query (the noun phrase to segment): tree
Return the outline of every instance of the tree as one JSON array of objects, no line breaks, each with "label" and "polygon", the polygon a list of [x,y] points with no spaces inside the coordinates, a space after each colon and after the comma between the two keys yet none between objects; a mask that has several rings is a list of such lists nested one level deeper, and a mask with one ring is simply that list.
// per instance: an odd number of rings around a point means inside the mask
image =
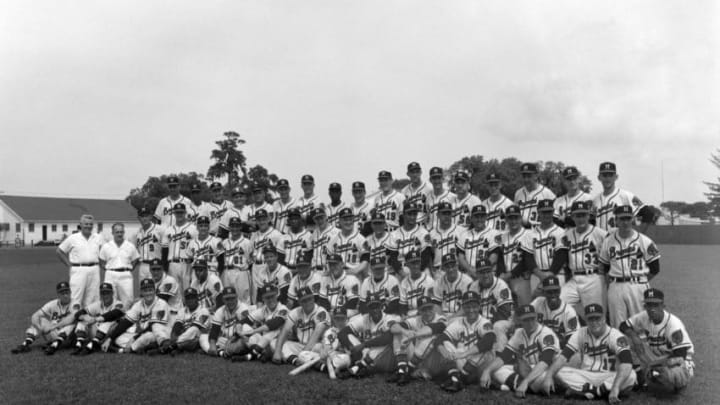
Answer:
[{"label": "tree", "polygon": [[710,217],[710,213],[712,209],[711,203],[703,201],[698,201],[700,202],[691,203],[686,206],[682,213],[691,216],[689,217],[697,218],[702,220],[706,220]]},{"label": "tree", "polygon": [[[720,177],[717,178],[718,182],[703,182],[709,187],[709,192],[705,194],[709,201],[710,205],[710,211],[713,216],[720,216]],[[710,162],[717,168],[720,169],[720,149],[716,149],[715,153],[711,154]]]},{"label": "tree", "polygon": [[675,221],[680,214],[684,213],[688,206],[688,204],[684,202],[676,201],[667,201],[660,204],[660,207],[664,208],[669,212],[670,220],[671,225],[675,225]]},{"label": "tree", "polygon": [[241,150],[238,149],[239,146],[245,144],[245,140],[241,139],[239,134],[233,131],[229,131],[222,134],[226,139],[214,142],[219,147],[212,150],[210,158],[216,162],[208,168],[207,177],[210,181],[226,177],[227,179],[227,189],[230,189],[241,182],[241,178],[247,177],[246,164],[246,158]]},{"label": "tree", "polygon": [[[144,207],[154,212],[159,200],[168,195],[167,178],[171,175],[150,176],[145,184],[139,188],[132,189],[125,200],[137,209]],[[201,196],[205,201],[209,200],[211,196],[208,186],[204,180],[204,176],[195,172],[181,173],[177,175],[180,183],[180,193],[189,198],[190,196],[190,188],[192,184],[199,184],[201,188]]]},{"label": "tree", "polygon": [[261,165],[256,165],[246,171],[246,175],[241,179],[241,185],[245,188],[249,188],[256,184],[260,185],[269,191],[266,194],[266,200],[271,203],[276,197],[276,184],[279,179],[277,175],[272,173],[269,173],[267,169]]}]

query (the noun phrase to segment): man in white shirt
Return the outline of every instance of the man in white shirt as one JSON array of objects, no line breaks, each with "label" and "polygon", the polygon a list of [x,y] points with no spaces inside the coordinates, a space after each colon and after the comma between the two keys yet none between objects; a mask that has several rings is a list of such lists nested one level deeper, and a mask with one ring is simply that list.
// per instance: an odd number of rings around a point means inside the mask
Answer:
[{"label": "man in white shirt", "polygon": [[122,223],[115,223],[112,227],[113,240],[106,243],[101,247],[99,255],[100,265],[105,271],[103,282],[113,285],[114,289],[115,298],[122,303],[124,308],[130,308],[134,299],[133,287],[134,285],[132,272],[134,268],[138,263],[140,258],[139,254],[135,246],[124,238],[125,231]]},{"label": "man in white shirt", "polygon": [[60,261],[69,268],[69,284],[72,292],[71,299],[72,303],[85,307],[99,299],[100,274],[98,253],[104,241],[101,235],[93,232],[93,223],[94,219],[92,215],[84,214],[80,219],[81,231],[67,237],[59,246],[56,251]]}]

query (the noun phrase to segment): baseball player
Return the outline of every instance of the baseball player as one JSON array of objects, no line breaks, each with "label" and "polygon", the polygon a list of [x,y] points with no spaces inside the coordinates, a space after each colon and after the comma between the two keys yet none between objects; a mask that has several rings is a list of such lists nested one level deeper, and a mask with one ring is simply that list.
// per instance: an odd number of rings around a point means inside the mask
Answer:
[{"label": "baseball player", "polygon": [[113,285],[116,298],[123,303],[124,307],[129,308],[134,300],[134,284],[132,272],[138,262],[140,257],[135,246],[124,238],[125,231],[123,223],[115,223],[112,227],[113,240],[106,243],[102,246],[98,255],[100,266],[104,271],[104,282]]},{"label": "baseball player", "polygon": [[470,174],[466,171],[458,171],[455,175],[454,181],[455,191],[455,199],[451,204],[454,208],[452,213],[454,224],[466,229],[471,226],[471,212],[475,206],[479,206],[483,203],[479,198],[471,193]]},{"label": "baseball player", "polygon": [[480,258],[488,258],[492,263],[496,264],[503,263],[503,252],[497,242],[500,232],[489,226],[486,221],[487,215],[486,207],[483,205],[477,205],[472,208],[471,215],[471,227],[466,231],[459,234],[456,246],[456,251],[461,272],[470,275],[472,279],[478,277],[477,270],[474,265]]},{"label": "baseball player", "polygon": [[418,314],[421,297],[432,297],[435,280],[428,274],[422,270],[421,263],[421,258],[418,251],[412,250],[405,256],[405,263],[409,270],[409,275],[400,282],[400,306],[399,311],[401,315],[412,317]]},{"label": "baseball player", "polygon": [[422,170],[420,164],[416,162],[410,162],[407,167],[407,174],[410,181],[400,192],[404,195],[406,201],[416,204],[419,208],[417,223],[423,225],[426,223],[428,195],[432,192],[432,187],[426,182],[422,181]]},{"label": "baseball player", "polygon": [[159,201],[155,211],[154,218],[163,228],[168,228],[176,224],[176,219],[175,206],[178,204],[183,204],[186,208],[185,216],[187,216],[189,212],[194,214],[195,206],[190,199],[180,194],[179,178],[176,176],[169,176],[167,179],[167,186],[169,191],[169,195]]},{"label": "baseball player", "polygon": [[324,205],[327,213],[327,220],[330,225],[337,228],[339,227],[339,214],[346,206],[345,202],[341,200],[342,192],[342,186],[338,183],[333,182],[329,186],[329,194],[330,202]]},{"label": "baseball player", "polygon": [[161,299],[165,300],[168,304],[170,311],[169,321],[174,322],[175,316],[182,307],[182,302],[179,287],[179,283],[171,276],[166,273],[163,269],[161,261],[155,259],[150,263],[151,273],[151,277],[156,288],[156,296]]},{"label": "baseball player", "polygon": [[315,295],[316,301],[320,294],[321,288],[321,272],[313,270],[311,266],[311,251],[306,251],[301,254],[297,261],[297,271],[291,280],[288,292],[288,298],[287,303],[289,308],[294,308],[298,302],[298,295],[299,291],[306,287],[311,289]]},{"label": "baseball player", "polygon": [[266,187],[257,183],[252,186],[252,195],[253,203],[248,206],[249,219],[249,223],[253,229],[257,230],[259,228],[258,219],[258,211],[265,211],[268,220],[268,224],[272,226],[275,221],[275,214],[273,206],[266,201]]},{"label": "baseball player", "polygon": [[329,270],[328,274],[322,276],[322,281],[320,295],[317,301],[319,305],[323,306],[329,311],[333,311],[341,306],[346,309],[346,315],[351,317],[357,314],[358,308],[360,285],[360,281],[354,275],[346,273],[342,257],[338,254],[330,254],[327,259]]},{"label": "baseball player", "polygon": [[107,339],[102,345],[103,351],[108,351],[112,342],[116,345],[113,349],[121,353],[132,353],[143,354],[146,350],[158,347],[164,352],[169,345],[169,331],[168,326],[169,308],[166,302],[156,296],[154,282],[150,279],[145,279],[140,282],[140,291],[141,299],[135,302],[129,310],[125,313],[124,317],[117,321],[117,325],[110,332]]},{"label": "baseball player", "polygon": [[645,310],[624,321],[620,326],[619,330],[630,338],[632,350],[640,360],[643,367],[642,371],[646,377],[645,380],[652,390],[675,393],[687,386],[694,373],[694,363],[692,359],[694,352],[694,346],[682,321],[676,316],[665,310],[664,299],[664,293],[660,290],[652,288],[644,291],[644,304]]},{"label": "baseball player", "polygon": [[329,251],[328,243],[336,236],[339,231],[339,229],[328,224],[326,211],[321,207],[319,208],[315,208],[310,215],[313,220],[315,229],[312,233],[311,243],[311,247],[313,251],[313,260],[312,264],[314,269],[324,271],[326,266],[326,258]]},{"label": "baseball player", "polygon": [[422,261],[421,265],[423,269],[429,268],[433,254],[431,244],[429,233],[425,228],[417,224],[416,220],[419,209],[417,205],[413,203],[406,203],[403,207],[404,222],[402,226],[391,233],[386,243],[388,263],[392,268],[395,274],[400,278],[404,277],[407,271],[403,269],[404,263],[404,257],[412,250],[417,250],[420,252]]},{"label": "baseball player", "polygon": [[252,242],[243,235],[242,228],[242,223],[239,217],[234,217],[229,220],[230,237],[222,241],[222,250],[224,254],[225,271],[221,274],[221,281],[224,286],[233,286],[236,290],[239,300],[249,306],[252,301],[252,275],[250,268],[252,262],[253,246]]},{"label": "baseball player", "polygon": [[223,217],[228,210],[234,207],[233,203],[223,198],[223,187],[221,183],[217,182],[213,182],[210,187],[212,197],[210,202],[205,203],[199,211],[199,217],[206,217],[210,219],[209,229],[209,233],[214,236],[219,236],[219,226]]},{"label": "baseball player", "polygon": [[399,283],[396,277],[386,272],[387,264],[384,257],[376,257],[371,259],[370,264],[371,269],[370,276],[363,281],[360,288],[359,301],[358,309],[361,314],[366,314],[368,311],[367,305],[369,297],[374,294],[379,294],[384,300],[384,304],[385,312],[392,314],[399,314],[399,304],[400,296]]},{"label": "baseball player", "polygon": [[487,221],[490,227],[498,231],[504,231],[506,228],[506,223],[504,217],[504,210],[509,206],[513,205],[513,201],[501,193],[501,180],[499,175],[493,172],[488,174],[486,177],[486,181],[490,192],[489,197],[482,202],[486,209],[488,217],[487,216]]},{"label": "baseball player", "polygon": [[325,364],[319,364],[320,371],[323,371],[323,368],[327,369],[330,379],[337,379],[336,372],[341,372],[348,368],[351,364],[350,355],[340,343],[337,337],[340,331],[347,326],[348,316],[346,308],[341,306],[332,310],[332,326],[326,330],[323,336],[321,353],[326,359]]},{"label": "baseball player", "polygon": [[209,233],[212,220],[206,216],[199,216],[196,222],[197,236],[190,241],[186,250],[187,259],[191,261],[202,259],[208,263],[208,270],[215,275],[218,276],[224,272],[225,263],[223,247],[221,239]]},{"label": "baseball player", "polygon": [[192,203],[191,208],[188,212],[188,221],[194,223],[199,215],[204,206],[208,202],[203,201],[201,192],[202,192],[201,186],[197,183],[190,184],[190,198],[189,198]]},{"label": "baseball player", "polygon": [[433,277],[440,277],[441,261],[442,257],[447,254],[457,255],[457,246],[460,236],[465,230],[465,228],[457,225],[453,220],[453,216],[454,212],[451,204],[447,202],[441,202],[438,206],[437,211],[438,223],[436,227],[429,231],[429,237],[432,248],[433,259],[432,264],[432,273]]},{"label": "baseball player", "polygon": [[380,171],[378,175],[378,179],[380,191],[374,202],[374,209],[379,213],[384,214],[388,231],[392,232],[400,226],[400,214],[406,197],[392,188],[393,178],[391,173],[387,171]]},{"label": "baseball player", "polygon": [[521,210],[517,205],[513,205],[505,209],[506,220],[508,229],[501,233],[498,244],[502,246],[504,259],[504,266],[499,266],[500,277],[508,283],[516,297],[518,305],[522,305],[529,304],[531,300],[531,291],[530,278],[532,271],[536,266],[533,255],[533,245],[531,233],[522,226],[522,217]]},{"label": "baseball player", "polygon": [[493,359],[496,336],[490,321],[479,314],[479,295],[473,291],[467,291],[461,297],[463,316],[450,322],[444,332],[436,338],[434,344],[436,349],[445,361],[451,365],[447,374],[448,378],[440,387],[449,392],[456,392],[461,391],[466,383],[477,381],[478,377]]},{"label": "baseball player", "polygon": [[229,286],[222,290],[222,300],[224,304],[214,313],[211,323],[209,335],[200,335],[199,343],[202,350],[210,356],[217,356],[223,358],[228,358],[243,351],[243,345],[242,340],[237,338],[236,334],[238,330],[248,330],[247,325],[243,325],[242,321],[248,317],[249,311],[249,307],[243,303],[239,302],[234,287]]},{"label": "baseball player", "polygon": [[301,177],[301,187],[303,191],[303,195],[298,199],[297,206],[301,210],[301,214],[306,222],[308,230],[312,231],[314,228],[314,219],[312,213],[313,209],[320,207],[319,196],[314,194],[314,186],[315,188],[314,178],[312,175],[306,174]]},{"label": "baseball player", "polygon": [[[576,227],[566,229],[560,244],[554,252],[550,272],[557,276],[562,287],[560,300],[578,310],[592,303],[596,303],[604,307],[605,299],[605,278],[598,273],[598,254],[607,236],[605,231],[589,223],[590,203],[586,201],[575,201],[571,207],[571,217]],[[572,277],[563,283],[565,265]]]},{"label": "baseball player", "polygon": [[200,346],[200,336],[209,332],[212,316],[208,309],[200,305],[199,294],[197,290],[193,288],[189,288],[184,291],[184,297],[185,305],[177,315],[171,329],[170,338],[170,343],[167,352],[173,356],[184,351],[187,352],[195,352]]},{"label": "baseball player", "polygon": [[383,213],[378,213],[374,210],[373,210],[370,217],[370,225],[372,229],[372,234],[366,237],[366,241],[364,249],[363,248],[365,257],[361,260],[368,261],[375,257],[387,257],[387,245],[390,235],[390,234],[386,229],[385,217]]},{"label": "baseball player", "polygon": [[276,286],[279,291],[279,301],[287,304],[289,288],[292,277],[292,273],[283,265],[278,262],[278,253],[275,247],[268,244],[262,248],[263,262],[266,264],[260,268],[253,268],[253,284],[256,289],[253,296],[253,302],[256,303],[260,302],[262,297],[260,289],[269,284]]},{"label": "baseball player", "polygon": [[350,319],[346,327],[339,331],[338,338],[342,346],[346,348],[350,353],[351,366],[348,370],[350,375],[362,377],[378,371],[385,372],[393,370],[396,362],[392,350],[393,335],[390,331],[392,324],[401,320],[398,316],[388,314],[383,311],[384,299],[381,293],[369,295],[367,304],[368,312]]},{"label": "baseball player", "polygon": [[397,361],[396,372],[385,381],[392,383],[396,383],[400,386],[407,385],[410,381],[410,376],[415,374],[423,376],[429,373],[423,368],[425,360],[429,357],[432,352],[434,339],[446,329],[447,321],[445,317],[435,311],[435,305],[430,297],[426,295],[418,297],[416,315],[408,317],[403,321],[393,323],[389,330],[393,335],[393,351]]},{"label": "baseball player", "polygon": [[246,192],[240,188],[236,187],[231,192],[231,196],[233,204],[233,207],[229,208],[220,219],[219,224],[218,236],[223,239],[227,238],[230,231],[230,221],[234,218],[238,218],[243,225],[242,232],[249,234],[250,230],[250,226],[248,225],[250,217],[250,209],[246,204]]},{"label": "baseball player", "polygon": [[56,250],[57,255],[61,261],[69,270],[69,282],[72,293],[72,302],[84,308],[99,299],[98,293],[100,284],[99,254],[100,248],[104,243],[103,237],[98,233],[93,233],[93,216],[84,214],[80,219],[80,231],[69,236],[63,240]]},{"label": "baseball player", "polygon": [[370,222],[372,207],[370,203],[366,199],[366,192],[365,183],[358,181],[352,183],[352,191],[354,202],[350,206],[353,212],[358,232],[365,237],[370,236],[373,232]]},{"label": "baseball player", "polygon": [[496,350],[502,350],[507,340],[507,332],[512,329],[512,320],[514,305],[510,288],[503,280],[495,276],[494,266],[488,258],[482,257],[477,260],[476,265],[478,273],[478,279],[470,285],[469,290],[478,293],[479,297],[480,311],[480,315],[493,323],[493,328],[497,337],[496,346]]},{"label": "baseball player", "polygon": [[138,218],[141,225],[135,239],[135,245],[138,251],[140,258],[140,262],[138,266],[138,277],[140,280],[151,277],[149,263],[155,259],[162,259],[162,248],[163,230],[161,226],[152,222],[152,215],[151,211],[145,208],[141,208],[138,212]]},{"label": "baseball player", "polygon": [[573,307],[562,301],[560,294],[561,288],[558,278],[554,276],[550,276],[542,280],[542,289],[543,295],[533,300],[532,305],[537,313],[539,322],[553,330],[558,338],[561,348],[564,348],[566,343],[569,339],[576,331],[578,327],[578,317]]},{"label": "baseball player", "polygon": [[[257,226],[257,230],[251,235],[250,240],[252,244],[253,252],[253,265],[252,269],[254,274],[257,272],[262,272],[267,266],[264,260],[264,248],[268,246],[273,246],[277,254],[281,256],[277,259],[282,263],[284,260],[283,241],[284,235],[270,225],[270,220],[269,213],[263,209],[259,209],[254,213]],[[261,286],[256,284],[257,287]]]},{"label": "baseball player", "polygon": [[535,297],[541,295],[540,284],[544,279],[552,275],[550,271],[553,257],[555,252],[562,243],[562,239],[564,235],[564,229],[554,223],[553,218],[554,208],[552,200],[539,200],[537,208],[539,224],[530,231],[534,257],[536,266],[533,270],[533,276],[531,279],[531,288],[534,292]]},{"label": "baseball player", "polygon": [[468,291],[473,281],[468,275],[459,272],[457,265],[457,260],[455,254],[447,254],[442,257],[442,270],[444,274],[436,280],[433,289],[433,300],[435,304],[439,306],[445,317],[450,320],[461,315],[462,300],[463,294]]},{"label": "baseball player", "polygon": [[304,228],[305,221],[303,219],[300,211],[296,206],[287,211],[286,217],[288,224],[281,245],[284,252],[284,265],[295,274],[298,259],[301,253],[309,250],[312,251],[312,233]]},{"label": "baseball player", "polygon": [[577,168],[573,166],[569,166],[563,169],[562,173],[567,193],[556,198],[554,202],[554,219],[556,223],[563,228],[567,228],[575,226],[571,214],[571,210],[572,204],[576,201],[592,201],[592,197],[580,188],[580,174]]},{"label": "baseball player", "polygon": [[198,259],[193,262],[192,266],[194,273],[194,277],[190,287],[194,289],[198,292],[198,298],[200,305],[212,313],[215,309],[221,305],[220,296],[223,289],[222,283],[217,275],[209,272],[207,262],[203,259]]},{"label": "baseball player", "polygon": [[[630,391],[636,382],[636,375],[632,368],[632,357],[628,340],[619,330],[609,327],[605,322],[605,311],[599,304],[590,304],[585,309],[585,317],[588,326],[581,327],[573,334],[565,347],[546,372],[542,384],[542,391],[548,395],[555,389],[554,380],[562,386],[567,387],[566,397],[577,397],[589,399],[607,398],[612,405],[620,402],[619,398],[620,394]],[[579,353],[581,361],[580,368],[565,366],[567,362],[575,353]]]},{"label": "baseball player", "polygon": [[261,288],[260,295],[263,305],[250,311],[247,317],[243,322],[249,324],[253,330],[245,330],[238,334],[242,338],[246,348],[232,357],[232,361],[247,361],[259,359],[264,362],[270,361],[276,346],[276,340],[286,321],[290,310],[283,304],[278,301],[279,291],[276,286],[271,283]]},{"label": "baseball player", "polygon": [[540,200],[544,199],[555,200],[556,196],[551,190],[538,182],[538,172],[537,165],[533,163],[523,163],[521,166],[521,174],[523,183],[523,187],[516,191],[514,202],[521,208],[522,222],[523,226],[529,229],[537,225],[538,221],[537,205]]},{"label": "baseball player", "polygon": [[115,325],[115,321],[124,315],[124,308],[122,302],[118,301],[115,297],[112,284],[104,283],[100,287],[100,300],[80,310],[75,313],[75,318],[77,322],[75,329],[75,350],[71,355],[86,355],[98,350],[111,328]]},{"label": "baseball player", "polygon": [[642,201],[631,192],[616,187],[616,182],[618,178],[617,169],[615,164],[611,162],[602,162],[599,167],[599,171],[598,180],[602,183],[603,190],[593,198],[593,209],[597,226],[608,232],[617,227],[614,211],[616,207],[626,205],[632,208],[633,217],[640,216],[642,223],[651,223],[654,216],[652,209],[648,206],[644,205]]},{"label": "baseball player", "polygon": [[541,384],[545,377],[546,371],[560,351],[559,340],[552,330],[538,321],[538,315],[532,305],[524,305],[518,309],[516,317],[521,327],[516,329],[504,349],[483,372],[480,381],[481,388],[490,388],[491,377],[503,390],[513,390],[517,398],[524,398],[527,391],[541,393],[542,388]]},{"label": "baseball player", "polygon": [[427,215],[425,225],[426,229],[431,230],[437,225],[437,211],[439,203],[444,202],[448,202],[452,205],[456,198],[455,194],[444,188],[444,173],[442,169],[438,167],[434,167],[430,169],[429,176],[432,187],[432,192],[428,193],[427,202]]},{"label": "baseball player", "polygon": [[338,214],[340,231],[335,234],[329,241],[327,245],[327,249],[329,253],[335,253],[341,255],[344,264],[348,273],[356,276],[359,278],[365,278],[368,271],[368,258],[364,255],[365,243],[365,239],[356,229],[354,213],[351,208],[347,207],[341,210]]},{"label": "baseball player", "polygon": [[632,226],[633,208],[628,205],[622,205],[615,208],[614,212],[617,228],[607,236],[603,243],[598,257],[600,273],[606,275],[609,282],[607,296],[610,326],[619,327],[620,323],[632,316],[642,311],[642,304],[643,292],[649,288],[649,281],[660,272],[660,253],[654,242],[646,236],[634,230]]},{"label": "baseball player", "polygon": [[280,196],[273,204],[273,209],[276,214],[274,228],[282,233],[286,234],[288,230],[287,224],[289,211],[296,206],[297,202],[294,198],[290,196],[290,187],[287,179],[280,179],[276,184],[276,188]]},{"label": "baseball player", "polygon": [[186,209],[184,204],[179,203],[174,206],[176,219],[176,223],[165,229],[162,242],[162,253],[163,261],[167,263],[168,273],[180,283],[180,289],[189,286],[191,281],[191,270],[189,266],[190,260],[188,259],[187,252],[190,241],[197,237],[198,232],[194,224],[187,222],[186,215]]},{"label": "baseball player", "polygon": [[[322,346],[321,339],[330,322],[329,316],[325,308],[316,304],[313,291],[309,288],[303,288],[298,294],[300,305],[289,313],[282,330],[278,336],[273,358],[274,363],[279,364],[283,361],[297,366],[298,355],[303,351],[307,351],[319,353]],[[297,341],[288,340],[292,332]]]},{"label": "baseball player", "polygon": [[64,344],[75,328],[75,313],[80,309],[80,305],[76,303],[72,303],[71,296],[71,288],[68,282],[63,281],[56,285],[57,298],[48,302],[31,316],[31,325],[26,331],[26,336],[24,341],[10,352],[14,354],[24,353],[31,351],[31,345],[37,339],[38,335],[42,336],[48,343],[44,350],[46,355],[52,355]]}]

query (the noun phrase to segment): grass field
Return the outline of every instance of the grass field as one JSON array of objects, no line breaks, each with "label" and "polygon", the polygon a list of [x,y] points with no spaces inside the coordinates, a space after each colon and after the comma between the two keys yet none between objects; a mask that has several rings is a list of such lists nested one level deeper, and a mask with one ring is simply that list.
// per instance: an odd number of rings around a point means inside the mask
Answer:
[{"label": "grass field", "polygon": [[[293,378],[286,376],[291,367],[258,364],[233,363],[197,354],[179,356],[174,358],[100,354],[77,359],[64,350],[51,357],[45,356],[36,343],[34,352],[23,355],[11,355],[9,350],[20,342],[28,325],[30,314],[54,296],[54,285],[67,277],[67,272],[54,257],[53,249],[37,248],[32,249],[0,249],[0,322],[3,326],[0,332],[0,404],[21,403],[171,403],[324,403],[476,403],[572,403],[558,398],[531,397],[525,401],[515,399],[511,394],[495,392],[481,392],[473,386],[458,394],[447,394],[431,383],[417,383],[401,388],[385,383],[383,375],[364,380],[332,381],[312,371]],[[685,322],[695,346],[696,376],[688,389],[676,398],[659,400],[645,393],[636,393],[622,403],[635,404],[668,403],[705,404],[716,403],[720,397],[720,351],[716,350],[720,344],[720,252],[716,246],[660,246],[663,256],[660,276],[653,285],[666,291],[667,306]]]}]

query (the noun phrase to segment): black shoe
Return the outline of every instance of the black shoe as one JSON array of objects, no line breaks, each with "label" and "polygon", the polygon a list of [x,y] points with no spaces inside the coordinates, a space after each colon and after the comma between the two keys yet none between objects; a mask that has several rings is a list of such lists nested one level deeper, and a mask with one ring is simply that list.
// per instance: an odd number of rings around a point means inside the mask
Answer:
[{"label": "black shoe", "polygon": [[402,374],[396,371],[396,372],[390,375],[385,381],[388,383],[399,383],[400,380],[402,375],[404,375],[404,373]]},{"label": "black shoe", "polygon": [[368,377],[372,374],[368,367],[360,367],[356,373],[355,372],[355,377],[358,378],[363,378]]},{"label": "black shoe", "polygon": [[45,349],[44,351],[46,355],[54,355],[57,350],[57,348],[56,347],[52,345],[48,345]]},{"label": "black shoe", "polygon": [[240,362],[249,361],[252,359],[252,355],[249,353],[241,355],[234,355],[231,357],[231,361],[234,362]]},{"label": "black shoe", "polygon": [[154,348],[146,351],[145,354],[152,357],[157,356],[163,354],[158,348]]},{"label": "black shoe", "polygon": [[346,369],[344,369],[337,373],[336,372],[336,377],[341,380],[345,380],[351,378],[352,376],[352,374]]},{"label": "black shoe", "polygon": [[398,386],[403,386],[407,385],[411,382],[411,378],[409,374],[410,373],[400,373],[397,383]]},{"label": "black shoe", "polygon": [[456,379],[455,380],[451,379],[441,385],[441,388],[448,392],[452,392],[453,393],[461,391],[464,387],[463,383],[460,380]]},{"label": "black shoe", "polygon": [[31,351],[31,347],[29,345],[25,345],[21,344],[11,350],[12,355],[13,354],[17,354],[26,353]]},{"label": "black shoe", "polygon": [[81,353],[80,351],[79,355],[84,356],[85,356],[89,355],[93,353],[93,351],[90,347],[86,346],[84,348],[83,346]]},{"label": "black shoe", "polygon": [[70,354],[74,356],[75,356],[83,354],[83,353],[85,349],[86,348],[82,345],[78,345],[75,350]]}]

